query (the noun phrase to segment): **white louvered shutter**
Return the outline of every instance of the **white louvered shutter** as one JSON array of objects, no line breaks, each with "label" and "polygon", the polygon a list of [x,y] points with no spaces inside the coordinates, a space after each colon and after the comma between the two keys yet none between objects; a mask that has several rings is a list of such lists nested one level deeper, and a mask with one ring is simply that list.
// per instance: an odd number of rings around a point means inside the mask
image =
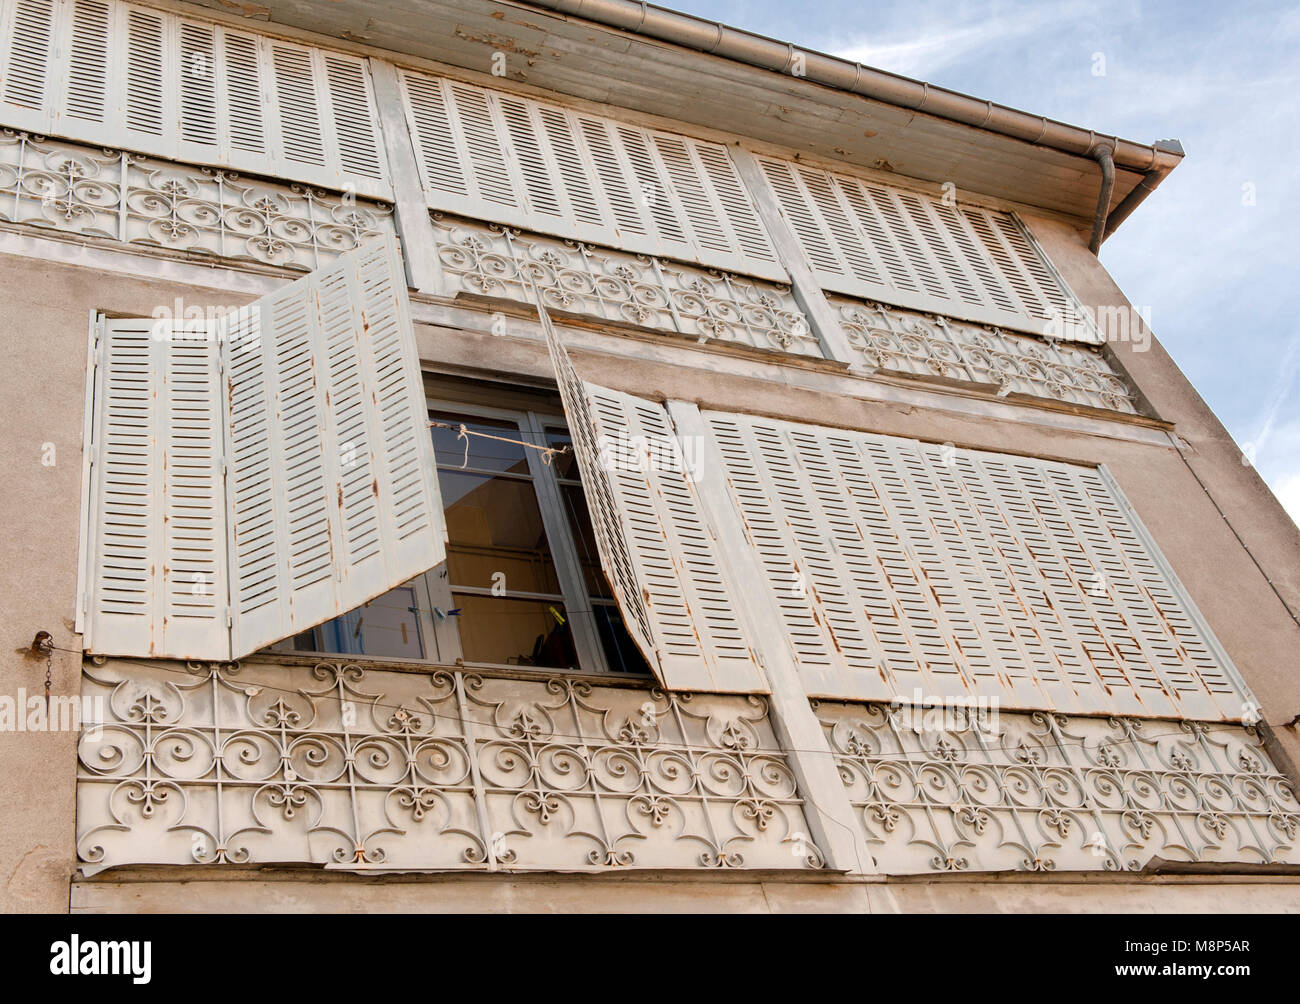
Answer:
[{"label": "white louvered shutter", "polygon": [[226,344],[230,384],[229,462],[232,647],[236,658],[344,613],[444,561],[445,551],[432,445],[401,263],[392,239],[370,243],[232,316]]},{"label": "white louvered shutter", "polygon": [[732,495],[765,571],[768,585],[810,695],[861,700],[957,696],[996,698],[1006,708],[1239,720],[1250,695],[1114,485],[1094,469],[732,414],[705,413]]},{"label": "white louvered shutter", "polygon": [[393,198],[367,61],[352,55],[290,42],[114,0],[0,0],[0,124],[186,162],[215,165],[337,189],[351,188],[359,195],[383,199]]},{"label": "white louvered shutter", "polygon": [[825,289],[1015,329],[1079,337],[1080,307],[1014,215],[970,206],[947,205],[927,195],[763,156],[759,162],[787,219]]},{"label": "white louvered shutter", "polygon": [[543,308],[542,314],[602,562],[628,630],[665,687],[676,690],[748,693],[767,693],[766,682],[750,648],[737,593],[729,580],[668,413],[664,405],[581,381]]},{"label": "white louvered shutter", "polygon": [[0,10],[0,98],[3,102],[4,121],[17,128],[48,132],[52,121],[53,93],[58,88],[58,77],[54,70],[58,0],[8,0]]},{"label": "white louvered shutter", "polygon": [[425,189],[431,208],[595,243],[700,263],[777,280],[786,279],[758,215],[725,147],[674,134],[641,128],[503,92],[412,71],[402,71],[401,78],[408,119],[423,172]]},{"label": "white louvered shutter", "polygon": [[103,321],[96,351],[88,583],[85,646],[91,652],[126,656],[228,658],[225,501],[221,475],[222,439],[222,398],[217,345],[206,328],[185,336],[148,320]]},{"label": "white louvered shutter", "polygon": [[86,649],[98,654],[205,659],[238,658],[352,609],[445,560],[444,533],[427,414],[402,270],[395,241],[374,241],[220,321],[196,339],[154,338],[152,321],[107,322],[97,350],[88,543]]},{"label": "white louvered shutter", "polygon": [[118,12],[108,0],[65,0],[66,33],[60,46],[61,66],[62,100],[56,110],[54,124],[57,129],[75,129],[91,141],[108,142],[115,125],[110,94],[110,63],[112,59],[113,23]]}]

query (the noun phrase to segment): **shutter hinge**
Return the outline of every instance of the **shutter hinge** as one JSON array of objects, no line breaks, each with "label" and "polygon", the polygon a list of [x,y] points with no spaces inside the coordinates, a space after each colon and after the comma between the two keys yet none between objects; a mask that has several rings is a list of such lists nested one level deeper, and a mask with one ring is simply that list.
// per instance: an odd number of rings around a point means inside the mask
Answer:
[{"label": "shutter hinge", "polygon": [[228,629],[233,629],[233,615],[231,611],[227,610],[226,615],[226,625]]}]

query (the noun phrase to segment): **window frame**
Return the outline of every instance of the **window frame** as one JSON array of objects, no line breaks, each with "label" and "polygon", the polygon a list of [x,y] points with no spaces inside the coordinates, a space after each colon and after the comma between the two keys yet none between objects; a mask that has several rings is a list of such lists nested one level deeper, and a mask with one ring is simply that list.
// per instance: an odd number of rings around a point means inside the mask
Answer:
[{"label": "window frame", "polygon": [[[642,674],[627,670],[612,671],[606,656],[594,609],[596,605],[618,609],[617,599],[589,595],[579,552],[564,501],[563,486],[576,485],[587,491],[578,478],[561,478],[553,461],[548,463],[540,449],[524,449],[528,469],[526,479],[532,484],[560,590],[558,595],[509,590],[507,595],[513,598],[551,600],[563,606],[579,664],[572,667],[536,667],[465,660],[455,617],[437,618],[435,609],[454,609],[453,592],[492,597],[491,587],[451,585],[445,563],[394,588],[412,588],[417,600],[416,618],[422,639],[427,639],[424,656],[415,662],[432,665],[453,665],[473,670],[525,670],[638,679]],[[444,388],[442,393],[425,393],[426,413],[432,421],[434,413],[446,413],[513,423],[525,443],[545,448],[548,430],[570,434],[569,423],[557,401],[554,408],[507,407],[448,396]],[[304,650],[295,647],[296,638],[288,638],[269,650],[285,654],[340,656],[367,661],[412,664],[413,659],[391,656]],[[319,641],[324,624],[310,629]]]}]

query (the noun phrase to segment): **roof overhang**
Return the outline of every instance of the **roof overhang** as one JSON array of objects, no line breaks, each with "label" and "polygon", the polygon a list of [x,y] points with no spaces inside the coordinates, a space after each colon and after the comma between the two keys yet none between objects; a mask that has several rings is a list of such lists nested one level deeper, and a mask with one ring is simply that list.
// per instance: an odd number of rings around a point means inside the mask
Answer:
[{"label": "roof overhang", "polygon": [[506,79],[557,93],[674,119],[784,147],[810,156],[940,184],[951,182],[959,191],[1066,216],[1086,229],[1096,213],[1102,174],[1091,153],[1099,144],[1112,147],[1116,168],[1110,231],[1181,161],[1182,147],[1174,140],[1145,145],[1097,133],[634,0],[392,0],[334,0],[327,4],[306,0],[193,0],[194,4],[229,15],[265,21],[482,73],[490,69],[494,51],[506,53]]}]

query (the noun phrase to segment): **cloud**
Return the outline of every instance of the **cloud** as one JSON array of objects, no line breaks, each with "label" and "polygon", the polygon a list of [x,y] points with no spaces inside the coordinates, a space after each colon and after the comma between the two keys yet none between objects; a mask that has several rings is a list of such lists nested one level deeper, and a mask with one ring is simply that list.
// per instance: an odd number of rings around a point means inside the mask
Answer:
[{"label": "cloud", "polygon": [[[827,47],[832,54],[873,67],[916,78],[931,78],[939,70],[969,61],[995,47],[1004,51],[1013,42],[1057,29],[1090,13],[1089,6],[1068,1],[1002,10],[997,4],[977,18],[961,23],[950,8],[944,8],[936,15],[908,18],[912,23],[905,28],[877,29],[878,38],[867,41],[851,41]],[[903,10],[914,16],[921,8],[907,6]]]}]

